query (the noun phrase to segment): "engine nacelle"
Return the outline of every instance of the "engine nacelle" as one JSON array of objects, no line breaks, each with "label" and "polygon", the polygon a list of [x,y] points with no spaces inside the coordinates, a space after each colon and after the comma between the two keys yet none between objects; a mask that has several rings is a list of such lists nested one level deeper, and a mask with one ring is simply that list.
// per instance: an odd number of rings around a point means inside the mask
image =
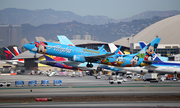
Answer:
[{"label": "engine nacelle", "polygon": [[72,61],[79,62],[85,63],[83,62],[85,62],[85,58],[81,56],[75,55],[72,57]]}]

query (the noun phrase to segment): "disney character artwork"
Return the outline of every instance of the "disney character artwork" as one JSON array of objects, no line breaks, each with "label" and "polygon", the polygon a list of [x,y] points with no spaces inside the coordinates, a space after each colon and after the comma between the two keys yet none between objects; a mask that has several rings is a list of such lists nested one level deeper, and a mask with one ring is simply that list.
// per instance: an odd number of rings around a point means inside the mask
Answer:
[{"label": "disney character artwork", "polygon": [[126,55],[116,54],[112,56],[108,57],[104,60],[101,61],[101,64],[105,64],[114,66],[125,67],[129,67],[142,66],[151,65],[151,62],[152,64],[154,58],[153,58],[155,54],[155,52],[160,41],[160,38],[155,38],[152,42],[145,47],[137,53],[136,54],[132,54]]},{"label": "disney character artwork", "polygon": [[46,54],[47,49],[46,48],[47,43],[41,41],[39,42],[34,42],[36,46],[38,49],[38,53],[45,54]]},{"label": "disney character artwork", "polygon": [[151,45],[151,43],[147,45],[146,54],[144,58],[145,61],[152,60],[152,58],[155,52],[158,45],[159,44],[154,44],[154,46]]}]

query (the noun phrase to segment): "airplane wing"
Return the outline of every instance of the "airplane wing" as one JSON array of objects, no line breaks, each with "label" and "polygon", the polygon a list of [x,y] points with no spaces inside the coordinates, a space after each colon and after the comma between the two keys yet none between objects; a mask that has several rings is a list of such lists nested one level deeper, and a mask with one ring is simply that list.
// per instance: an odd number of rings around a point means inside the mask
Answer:
[{"label": "airplane wing", "polygon": [[111,53],[109,54],[102,55],[94,56],[86,56],[85,59],[86,61],[91,62],[98,61],[102,59],[104,59],[109,56],[114,55],[116,53]]},{"label": "airplane wing", "polygon": [[162,61],[157,61],[150,60],[146,61],[142,61],[145,63],[151,63],[156,62],[160,62]]},{"label": "airplane wing", "polygon": [[46,61],[48,60],[38,61],[39,60],[35,61],[36,63],[47,64],[56,64],[58,62],[54,61]]},{"label": "airplane wing", "polygon": [[62,61],[64,62],[60,62],[62,63],[69,66],[76,66],[76,67],[81,64],[80,62],[68,61]]},{"label": "airplane wing", "polygon": [[36,63],[40,63],[48,65],[48,64],[51,65],[49,64],[53,65],[59,63],[60,64],[64,64],[69,66],[73,66],[77,67],[80,63],[81,62],[68,61],[50,61],[44,60],[42,61],[35,61]]}]

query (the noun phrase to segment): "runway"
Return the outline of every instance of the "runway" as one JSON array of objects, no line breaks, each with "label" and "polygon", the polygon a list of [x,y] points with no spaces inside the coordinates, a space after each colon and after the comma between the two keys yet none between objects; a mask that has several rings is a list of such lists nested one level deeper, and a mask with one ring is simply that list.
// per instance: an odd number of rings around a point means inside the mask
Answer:
[{"label": "runway", "polygon": [[165,102],[167,103],[161,102],[75,102],[77,103],[71,102],[56,102],[52,103],[48,102],[49,103],[18,103],[4,104],[0,104],[2,108],[8,107],[17,108],[23,108],[21,107],[32,108],[38,107],[47,108],[55,108],[59,107],[68,108],[92,108],[90,107],[97,108],[107,108],[111,107],[115,108],[126,107],[124,108],[131,107],[136,108],[134,107],[143,108],[147,107],[154,108],[166,108],[170,107],[177,108],[180,106],[180,103],[178,102]]},{"label": "runway", "polygon": [[[53,107],[61,106],[62,107],[70,107],[74,105],[78,107],[82,107],[86,106],[93,107],[106,107],[109,105],[113,107],[124,106],[126,102],[126,106],[132,107],[133,104],[138,107],[147,106],[152,106],[151,102],[156,103],[152,105],[159,106],[157,105],[168,106],[180,106],[180,81],[174,82],[168,81],[156,83],[145,82],[141,81],[128,81],[121,84],[109,84],[109,80],[105,80],[107,76],[104,76],[100,79],[96,79],[92,76],[79,77],[59,76],[52,77],[36,75],[17,75],[15,76],[0,76],[0,81],[8,81],[13,85],[9,87],[1,87],[0,90],[1,95],[0,100],[2,102],[6,102],[2,100],[4,99],[11,100],[18,103],[14,106],[23,107],[32,107],[36,106],[41,107],[49,107],[45,105],[47,103],[35,103],[35,98],[40,97],[44,97],[51,98],[54,100],[49,104],[53,103]],[[17,80],[21,80],[25,81],[25,87],[15,87],[15,83],[13,83]],[[63,86],[54,86],[52,82],[56,79],[62,80]],[[41,80],[49,80],[51,86],[41,86],[40,84]],[[28,86],[28,82],[33,80],[37,80],[38,86]],[[10,107],[8,104],[0,103],[6,107]],[[67,102],[76,102],[70,104]],[[57,103],[59,102],[66,102],[64,103]],[[29,101],[22,100],[26,99]],[[25,102],[27,104],[22,104]],[[113,102],[115,104],[110,104]],[[98,104],[100,106],[95,106]],[[108,102],[108,105],[105,103]],[[31,104],[27,103],[31,102]],[[91,103],[96,102],[98,103]]]}]

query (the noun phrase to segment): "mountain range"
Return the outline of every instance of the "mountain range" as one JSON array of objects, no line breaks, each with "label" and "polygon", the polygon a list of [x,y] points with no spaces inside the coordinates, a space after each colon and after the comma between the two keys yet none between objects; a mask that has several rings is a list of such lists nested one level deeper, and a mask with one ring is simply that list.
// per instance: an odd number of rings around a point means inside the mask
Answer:
[{"label": "mountain range", "polygon": [[84,39],[84,36],[87,35],[91,35],[91,36],[93,39],[105,42],[112,42],[123,37],[128,37],[132,35],[133,34],[135,35],[141,31],[145,28],[167,17],[159,17],[158,16],[148,19],[144,19],[134,20],[127,22],[111,23],[100,25],[85,24],[75,21],[62,23],[54,24],[45,24],[38,26],[33,26],[29,24],[22,24],[22,35],[25,39],[26,37],[28,41],[34,41],[35,39],[35,37],[39,37],[39,36],[43,37],[48,40],[58,40],[56,36],[59,35],[66,35],[69,39],[73,39],[75,35],[79,35],[82,37],[79,39]]},{"label": "mountain range", "polygon": [[164,17],[180,14],[180,11],[175,10],[169,11],[149,11],[138,14],[128,18],[115,20],[116,19],[109,18],[105,16],[89,16],[91,15],[85,16],[81,16],[69,11],[56,11],[51,9],[37,10],[15,9],[17,8],[9,8],[1,10],[0,11],[0,24],[8,24],[17,25],[26,24],[30,24],[34,26],[37,26],[45,24],[56,24],[60,23],[76,21],[85,24],[89,24],[98,25],[105,24],[113,22],[113,23],[117,23],[121,21],[127,21],[125,22],[131,21],[135,19],[147,19],[151,18],[155,16]]}]

